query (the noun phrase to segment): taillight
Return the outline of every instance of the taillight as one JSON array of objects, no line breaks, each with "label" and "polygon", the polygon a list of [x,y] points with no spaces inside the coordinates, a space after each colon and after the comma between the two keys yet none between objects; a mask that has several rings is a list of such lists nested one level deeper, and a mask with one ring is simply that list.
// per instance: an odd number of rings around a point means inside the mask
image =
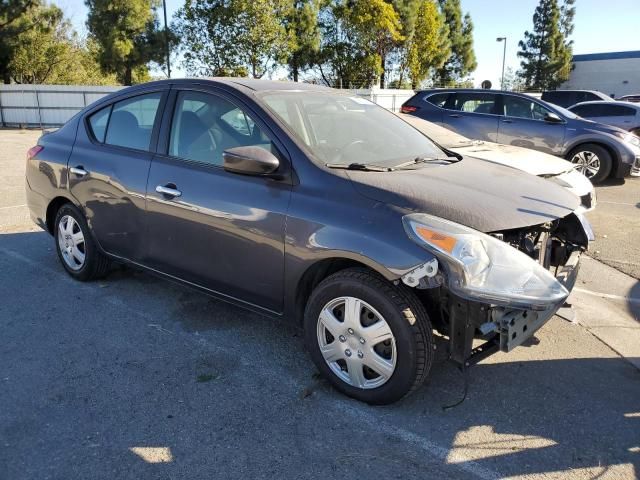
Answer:
[{"label": "taillight", "polygon": [[418,109],[417,107],[409,105],[403,105],[402,107],[401,105],[400,112],[403,113],[411,113],[417,111]]},{"label": "taillight", "polygon": [[37,145],[30,148],[27,153],[27,161],[31,160],[32,159],[45,148],[39,145]]}]

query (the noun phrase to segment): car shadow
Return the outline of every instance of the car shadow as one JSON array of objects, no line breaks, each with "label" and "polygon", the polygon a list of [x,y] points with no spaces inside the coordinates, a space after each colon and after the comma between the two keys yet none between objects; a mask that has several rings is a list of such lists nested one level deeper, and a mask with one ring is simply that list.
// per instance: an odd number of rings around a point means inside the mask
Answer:
[{"label": "car shadow", "polygon": [[69,279],[57,261],[51,238],[45,232],[0,234],[0,326],[4,339],[0,344],[0,448],[0,468],[12,478],[45,477],[140,478],[164,476],[171,478],[203,478],[210,472],[227,478],[284,477],[306,478],[333,477],[357,473],[367,476],[424,476],[425,470],[437,478],[489,478],[533,474],[557,476],[633,478],[640,472],[640,372],[610,351],[598,357],[592,353],[607,350],[577,325],[555,319],[540,332],[541,344],[494,356],[470,369],[468,398],[456,408],[442,409],[462,398],[464,376],[439,353],[427,384],[402,401],[386,407],[372,407],[345,398],[319,377],[305,352],[299,330],[283,321],[269,319],[212,299],[200,293],[129,268],[117,268],[104,280],[82,284]]}]

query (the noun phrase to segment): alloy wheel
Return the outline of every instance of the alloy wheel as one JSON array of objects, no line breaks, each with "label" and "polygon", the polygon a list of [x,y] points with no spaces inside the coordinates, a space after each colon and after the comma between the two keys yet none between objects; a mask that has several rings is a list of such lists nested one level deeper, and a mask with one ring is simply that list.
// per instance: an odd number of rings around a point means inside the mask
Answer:
[{"label": "alloy wheel", "polygon": [[317,324],[317,338],[321,353],[332,372],[349,385],[363,389],[377,388],[386,383],[391,377],[396,367],[397,360],[395,339],[390,327],[382,315],[366,302],[354,297],[340,297],[332,300],[324,306],[320,313]]},{"label": "alloy wheel", "polygon": [[595,153],[588,151],[582,151],[575,154],[572,159],[571,162],[577,165],[577,170],[588,178],[592,178],[599,172],[600,168],[600,158]]},{"label": "alloy wheel", "polygon": [[84,266],[86,253],[85,248],[85,239],[79,224],[71,215],[64,215],[60,220],[58,224],[58,245],[64,261],[69,268],[75,271],[79,270]]}]

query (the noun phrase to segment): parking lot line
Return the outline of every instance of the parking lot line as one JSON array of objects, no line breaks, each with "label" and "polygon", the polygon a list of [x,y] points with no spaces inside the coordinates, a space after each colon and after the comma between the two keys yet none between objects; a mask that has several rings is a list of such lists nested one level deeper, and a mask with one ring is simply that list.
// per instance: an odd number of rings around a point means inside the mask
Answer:
[{"label": "parking lot line", "polygon": [[22,204],[18,205],[6,206],[0,207],[0,210],[6,209],[19,208],[27,206],[26,204]]},{"label": "parking lot line", "polygon": [[636,305],[640,305],[640,298],[629,297],[625,296],[609,294],[598,292],[596,292],[578,287],[574,287],[573,291],[577,291],[586,294],[608,299],[624,301]]},{"label": "parking lot line", "polygon": [[380,420],[379,416],[370,414],[359,407],[348,404],[342,406],[351,416],[356,417],[368,425],[369,427],[379,431],[387,436],[394,437],[402,441],[420,449],[426,453],[437,458],[445,463],[452,465],[472,475],[477,478],[488,480],[502,478],[504,476],[493,470],[489,469],[470,459],[466,455],[441,446],[415,433],[400,427],[394,426]]}]

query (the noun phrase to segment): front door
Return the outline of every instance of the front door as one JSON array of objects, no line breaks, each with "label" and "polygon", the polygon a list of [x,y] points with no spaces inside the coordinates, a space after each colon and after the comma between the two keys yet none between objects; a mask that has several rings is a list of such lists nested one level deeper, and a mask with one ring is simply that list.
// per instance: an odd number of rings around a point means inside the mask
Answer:
[{"label": "front door", "polygon": [[565,122],[557,123],[546,121],[547,115],[553,113],[535,100],[509,95],[503,95],[503,104],[504,116],[500,117],[498,136],[498,143],[533,149],[560,156],[563,152],[565,130]]},{"label": "front door", "polygon": [[147,187],[148,252],[145,264],[155,269],[228,297],[277,312],[282,312],[283,295],[285,219],[292,183],[288,180],[235,174],[223,170],[223,150],[238,146],[258,146],[272,151],[283,162],[287,162],[282,150],[277,148],[265,125],[249,115],[246,108],[222,94],[184,89],[171,95],[175,98],[171,121],[166,121],[161,136],[166,139],[165,154],[158,154],[152,161]]}]

